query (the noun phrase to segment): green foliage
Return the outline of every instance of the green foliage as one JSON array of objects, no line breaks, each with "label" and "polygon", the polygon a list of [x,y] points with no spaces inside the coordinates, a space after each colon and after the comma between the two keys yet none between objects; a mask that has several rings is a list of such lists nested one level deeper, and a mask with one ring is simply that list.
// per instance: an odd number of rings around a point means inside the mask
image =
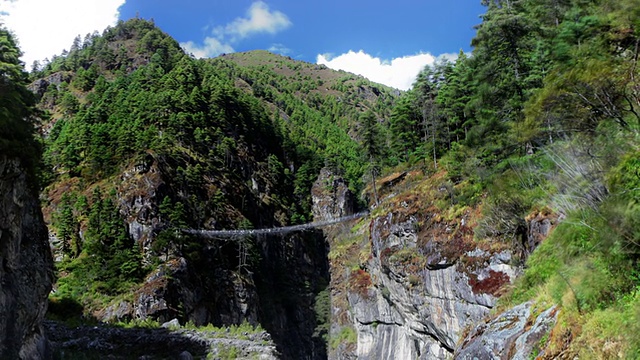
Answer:
[{"label": "green foliage", "polygon": [[337,335],[331,337],[329,341],[329,345],[331,349],[337,349],[340,345],[345,344],[345,345],[352,344],[356,344],[357,340],[357,335],[354,329],[347,326],[342,327]]},{"label": "green foliage", "polygon": [[326,287],[317,293],[315,300],[314,307],[314,311],[316,319],[316,326],[314,330],[313,337],[316,338],[321,338],[325,344],[328,340],[331,321],[331,308],[330,289]]},{"label": "green foliage", "polygon": [[35,106],[35,99],[32,93],[27,89],[28,77],[19,59],[21,53],[12,34],[0,25],[0,151],[4,156],[19,158],[28,170],[31,176],[35,175],[35,170],[39,163],[40,148],[33,136],[33,128],[32,123],[36,114]]},{"label": "green foliage", "polygon": [[[160,257],[175,253],[197,260],[202,246],[178,230],[215,223],[216,228],[248,227],[309,221],[311,212],[310,188],[323,165],[346,178],[353,191],[361,190],[365,176],[374,182],[386,166],[424,167],[434,171],[447,170],[444,185],[447,195],[435,205],[461,207],[482,203],[484,218],[476,229],[477,237],[501,238],[517,249],[526,233],[525,215],[548,204],[566,219],[528,260],[527,270],[511,296],[519,301],[544,295],[581,314],[630,313],[616,308],[633,291],[640,253],[637,134],[640,129],[638,69],[639,11],[634,0],[608,1],[533,0],[529,1],[482,1],[488,7],[477,30],[472,56],[461,52],[455,63],[440,60],[420,73],[413,88],[396,101],[389,91],[364,79],[258,51],[199,61],[183,54],[177,43],[146,21],[136,19],[75,41],[69,54],[38,67],[41,76],[64,71],[69,81],[47,90],[41,101],[50,105],[56,120],[46,144],[45,163],[57,172],[53,180],[79,177],[85,185],[114,180],[123,170],[147,158],[172,182],[159,210],[164,229],[154,236],[153,251]],[[105,293],[108,285],[134,283],[140,274],[139,262],[111,197],[97,193],[81,206],[70,196],[62,199],[53,220],[68,258],[59,266],[70,274],[59,281],[59,295],[79,299],[82,292]],[[0,56],[1,71],[21,86],[26,84],[11,35],[0,36],[0,45],[10,48]],[[27,122],[9,122],[3,115],[0,149],[12,149],[31,136]],[[20,89],[13,89],[2,111],[18,106],[26,119],[34,102]],[[330,343],[333,349],[341,342],[356,342],[353,330],[345,327]],[[355,270],[352,284],[365,291],[370,281],[367,272]],[[342,257],[355,242],[351,238],[332,249],[331,258]],[[87,226],[85,243],[77,247],[72,245],[80,223]],[[316,300],[317,314],[325,314],[325,295]],[[594,324],[602,324],[604,315],[594,315]],[[326,328],[319,324],[316,335],[324,336]]]}]

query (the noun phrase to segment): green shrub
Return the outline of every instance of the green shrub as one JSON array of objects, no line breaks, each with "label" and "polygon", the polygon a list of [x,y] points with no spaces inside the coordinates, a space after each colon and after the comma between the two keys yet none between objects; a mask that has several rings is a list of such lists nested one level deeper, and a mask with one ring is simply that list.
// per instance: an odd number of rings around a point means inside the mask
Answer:
[{"label": "green shrub", "polygon": [[354,329],[347,326],[341,328],[339,333],[335,336],[330,338],[329,344],[331,349],[335,349],[342,344],[356,344],[357,340],[357,335]]}]

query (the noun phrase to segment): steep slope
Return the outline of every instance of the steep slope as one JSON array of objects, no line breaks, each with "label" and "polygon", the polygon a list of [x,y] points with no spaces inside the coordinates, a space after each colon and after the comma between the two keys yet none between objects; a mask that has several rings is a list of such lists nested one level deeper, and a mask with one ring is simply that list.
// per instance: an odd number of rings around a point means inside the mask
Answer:
[{"label": "steep slope", "polygon": [[24,163],[15,158],[10,158],[3,155],[0,159],[0,190],[3,195],[0,204],[0,260],[3,264],[0,274],[2,285],[0,292],[0,358],[13,359],[38,359],[46,357],[48,348],[42,325],[47,306],[47,299],[54,277],[53,273],[51,253],[48,243],[47,231],[38,202],[37,192],[32,184],[34,180],[25,169]]}]

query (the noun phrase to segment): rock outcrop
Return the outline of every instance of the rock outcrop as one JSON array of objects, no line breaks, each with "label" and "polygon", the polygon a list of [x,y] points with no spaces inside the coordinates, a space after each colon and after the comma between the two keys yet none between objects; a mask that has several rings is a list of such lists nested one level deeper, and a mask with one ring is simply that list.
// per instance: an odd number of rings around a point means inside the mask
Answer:
[{"label": "rock outcrop", "polygon": [[0,235],[0,317],[0,359],[41,359],[47,357],[47,341],[43,335],[42,323],[47,307],[47,297],[50,291],[53,277],[51,253],[48,242],[48,233],[42,217],[35,187],[30,183],[27,173],[19,161],[1,156],[0,161]]},{"label": "rock outcrop", "polygon": [[545,346],[545,337],[557,322],[558,311],[555,306],[545,310],[537,315],[532,302],[528,302],[516,306],[497,315],[493,320],[476,326],[464,340],[456,351],[455,359],[467,360],[480,359],[523,360],[530,359],[534,356],[543,356],[542,352]]},{"label": "rock outcrop", "polygon": [[350,191],[346,182],[343,178],[335,175],[332,171],[327,168],[323,168],[312,188],[312,200],[313,204],[312,211],[315,222],[338,218],[353,214],[355,206],[355,195]]}]

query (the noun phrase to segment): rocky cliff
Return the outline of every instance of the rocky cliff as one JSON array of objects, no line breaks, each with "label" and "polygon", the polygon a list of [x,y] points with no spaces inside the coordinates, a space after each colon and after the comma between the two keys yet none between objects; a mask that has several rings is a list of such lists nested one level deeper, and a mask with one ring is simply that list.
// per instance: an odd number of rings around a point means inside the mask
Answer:
[{"label": "rocky cliff", "polygon": [[43,334],[42,323],[47,307],[47,299],[53,278],[51,253],[48,243],[47,231],[38,202],[37,193],[28,178],[27,173],[19,161],[0,156],[0,218],[0,300],[0,359],[41,359],[47,357],[47,341]]},{"label": "rocky cliff", "polygon": [[[435,204],[449,196],[438,174],[424,181],[419,172],[392,175],[380,181],[380,189],[384,199],[373,214],[350,229],[333,229],[327,232],[330,242],[332,319],[329,358],[336,359],[352,358],[365,359],[450,359],[466,329],[482,322],[489,314],[507,284],[511,283],[519,273],[519,249],[524,245],[529,252],[546,236],[554,221],[542,215],[530,218],[530,229],[524,244],[515,247],[493,240],[474,240],[474,229],[479,213],[476,208],[462,208],[452,217]],[[332,207],[343,202],[344,193],[336,195],[336,188],[319,181],[314,189],[314,203],[326,205],[317,213],[328,215],[337,212]]]}]

